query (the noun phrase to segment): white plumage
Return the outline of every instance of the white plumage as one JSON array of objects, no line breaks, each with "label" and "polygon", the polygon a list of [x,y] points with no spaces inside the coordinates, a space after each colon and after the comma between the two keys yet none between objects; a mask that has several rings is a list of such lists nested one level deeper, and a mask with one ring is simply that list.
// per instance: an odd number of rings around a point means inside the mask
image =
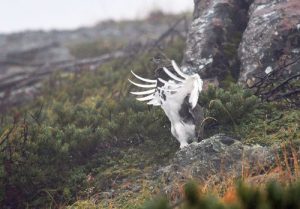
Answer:
[{"label": "white plumage", "polygon": [[154,80],[141,77],[131,71],[134,76],[141,81],[145,82],[146,84],[137,83],[129,80],[132,84],[138,87],[144,88],[149,90],[134,92],[130,92],[130,93],[139,97],[135,98],[139,101],[145,101],[148,105],[161,106],[171,123],[171,130],[172,134],[180,143],[180,148],[181,148],[187,145],[189,140],[193,140],[196,136],[195,131],[195,120],[193,110],[197,105],[199,94],[202,90],[203,82],[198,74],[188,75],[182,72],[176,63],[172,60],[172,65],[175,71],[178,75],[174,74],[165,67],[163,69],[164,73],[170,78],[167,81],[159,77]]}]

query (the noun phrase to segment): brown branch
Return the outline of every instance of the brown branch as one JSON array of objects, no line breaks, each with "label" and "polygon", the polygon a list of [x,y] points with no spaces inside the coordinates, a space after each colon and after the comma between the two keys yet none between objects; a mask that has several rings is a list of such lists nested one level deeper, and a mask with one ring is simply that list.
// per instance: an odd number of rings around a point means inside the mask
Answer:
[{"label": "brown branch", "polygon": [[291,82],[299,79],[300,77],[300,73],[296,72],[291,72],[287,70],[288,67],[295,64],[300,60],[300,56],[288,63],[284,62],[284,64],[278,67],[269,74],[265,74],[263,73],[255,75],[255,78],[258,80],[249,88],[255,90],[254,93],[258,96],[265,101],[271,101],[283,99],[287,100],[291,104],[295,105],[296,107],[300,105],[299,98],[293,96],[299,94],[297,87]]},{"label": "brown branch", "polygon": [[287,84],[288,84],[288,82],[295,78],[300,77],[300,74],[295,74],[297,75],[294,75],[288,78],[281,83],[277,86],[271,90],[270,89],[269,94],[274,94],[274,92],[275,92],[280,88]]},{"label": "brown branch", "polygon": [[300,94],[300,89],[295,89],[297,90],[294,90],[284,93],[276,95],[275,99],[285,98],[290,97],[296,94]]}]

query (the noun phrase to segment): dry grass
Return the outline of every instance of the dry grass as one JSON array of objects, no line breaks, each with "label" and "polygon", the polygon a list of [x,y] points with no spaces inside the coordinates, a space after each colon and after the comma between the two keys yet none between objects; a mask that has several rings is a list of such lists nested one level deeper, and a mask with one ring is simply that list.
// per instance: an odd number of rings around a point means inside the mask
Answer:
[{"label": "dry grass", "polygon": [[[276,155],[276,161],[275,166],[269,169],[264,171],[264,173],[257,175],[250,175],[251,172],[248,171],[243,173],[242,179],[245,184],[253,186],[258,188],[263,189],[267,183],[272,181],[276,181],[282,185],[287,186],[294,183],[300,179],[300,171],[299,167],[300,153],[296,148],[292,141],[290,141],[281,143],[281,147]],[[232,179],[229,179],[229,185],[224,195],[221,196],[222,201],[229,204],[237,202],[237,193],[236,188],[233,183]]]},{"label": "dry grass", "polygon": [[[198,180],[192,177],[191,171],[187,171],[173,180],[170,184],[167,179],[161,179],[161,183],[156,185],[152,182],[142,180],[142,189],[137,193],[132,192],[125,193],[117,197],[109,198],[87,201],[79,201],[68,207],[69,209],[74,208],[79,209],[88,207],[89,208],[107,208],[111,209],[124,208],[139,208],[145,201],[157,196],[166,195],[171,202],[174,208],[180,208],[181,203],[184,198],[184,187],[187,181],[192,180],[197,182],[200,195],[204,196],[209,195],[213,195],[219,198],[222,203],[229,204],[236,204],[238,201],[236,186],[236,182],[241,180],[243,182],[247,185],[255,187],[259,189],[264,189],[266,184],[271,181],[278,181],[282,186],[287,186],[299,180],[300,178],[300,171],[299,164],[300,154],[293,142],[289,141],[281,144],[277,152],[274,166],[270,166],[268,171],[264,165],[256,164],[255,167],[251,167],[248,162],[243,162],[242,176],[238,177],[230,173],[225,173],[221,170],[218,174],[210,176],[204,180]],[[120,187],[126,187],[126,183]]]},{"label": "dry grass", "polygon": [[[261,164],[256,164],[255,167],[250,167],[248,162],[243,162],[243,167],[242,171],[242,175],[239,179],[235,175],[222,173],[222,174],[213,175],[203,181],[198,181],[199,189],[199,194],[204,195],[208,194],[218,196],[223,203],[230,204],[237,203],[238,200],[236,186],[237,181],[241,181],[250,186],[255,187],[259,189],[264,189],[267,183],[272,181],[276,181],[285,186],[291,185],[300,179],[300,169],[299,167],[300,153],[297,149],[295,144],[291,141],[281,143],[280,148],[277,152],[276,157],[276,161],[274,166],[270,166],[268,170],[266,169],[265,165]],[[172,191],[168,196],[169,198],[174,204],[184,197],[184,186],[186,182],[181,179],[176,179],[173,184]],[[188,172],[186,175],[187,179],[191,179],[191,176]]]}]

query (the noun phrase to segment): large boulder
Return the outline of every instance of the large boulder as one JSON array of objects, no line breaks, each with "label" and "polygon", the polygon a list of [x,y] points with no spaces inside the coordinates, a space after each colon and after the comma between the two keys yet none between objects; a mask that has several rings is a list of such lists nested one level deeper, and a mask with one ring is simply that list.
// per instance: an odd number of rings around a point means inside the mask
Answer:
[{"label": "large boulder", "polygon": [[187,46],[184,57],[183,64],[187,69],[200,74],[203,79],[212,79],[217,78],[218,81],[222,81],[226,78],[236,78],[237,80],[239,69],[239,63],[237,59],[237,51],[242,35],[247,23],[247,13],[250,1],[245,0],[195,0],[194,18],[188,35]]},{"label": "large boulder", "polygon": [[[239,57],[241,61],[241,69],[239,81],[244,84],[247,83],[250,87],[255,81],[255,76],[258,75],[263,76],[275,69],[288,63],[300,56],[300,0],[255,0],[252,4],[249,11],[250,20],[249,20],[248,25],[243,35],[242,41],[239,48]],[[295,71],[299,72],[300,66],[300,61],[299,61],[287,68],[290,72]]]},{"label": "large boulder", "polygon": [[253,175],[258,174],[273,165],[275,161],[275,155],[277,149],[258,145],[254,145],[250,146],[242,144],[241,142],[231,137],[225,136],[227,135],[218,134],[202,141],[198,143],[193,143],[178,151],[175,156],[171,161],[171,164],[159,170],[159,172],[167,182],[177,182],[181,180],[185,181],[188,178],[193,178],[204,182],[213,176],[220,178],[228,176],[235,177],[241,177],[246,170],[250,176],[252,173]]},{"label": "large boulder", "polygon": [[[149,189],[153,192],[156,190],[157,186],[165,193],[169,195],[178,191],[179,187],[191,179],[204,183],[203,185],[208,182],[212,185],[216,183],[226,182],[226,179],[230,181],[234,178],[238,178],[242,176],[247,177],[251,175],[257,176],[257,174],[262,174],[275,163],[278,148],[265,147],[257,145],[248,146],[233,138],[222,134],[218,134],[206,139],[205,139],[198,143],[195,142],[176,152],[167,165],[155,165],[149,170],[145,169],[143,173],[139,177],[135,176],[117,180],[118,182],[118,187],[112,188],[108,188],[105,192],[101,193],[101,196],[110,197],[129,192],[138,192],[142,190],[143,186],[147,185]],[[172,199],[177,198],[172,195]]]}]

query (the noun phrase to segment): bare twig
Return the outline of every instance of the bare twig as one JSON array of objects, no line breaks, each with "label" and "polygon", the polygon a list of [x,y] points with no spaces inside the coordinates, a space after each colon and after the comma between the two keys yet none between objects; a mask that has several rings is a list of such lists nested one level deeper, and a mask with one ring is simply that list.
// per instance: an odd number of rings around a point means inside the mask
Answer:
[{"label": "bare twig", "polygon": [[297,107],[300,107],[300,91],[299,86],[295,85],[295,82],[299,82],[300,77],[300,73],[292,72],[287,69],[296,63],[300,60],[300,56],[288,63],[285,60],[282,65],[268,74],[262,75],[264,74],[259,74],[255,76],[256,81],[250,88],[255,90],[255,94],[260,97],[261,97],[263,101],[285,100],[289,103]]}]

